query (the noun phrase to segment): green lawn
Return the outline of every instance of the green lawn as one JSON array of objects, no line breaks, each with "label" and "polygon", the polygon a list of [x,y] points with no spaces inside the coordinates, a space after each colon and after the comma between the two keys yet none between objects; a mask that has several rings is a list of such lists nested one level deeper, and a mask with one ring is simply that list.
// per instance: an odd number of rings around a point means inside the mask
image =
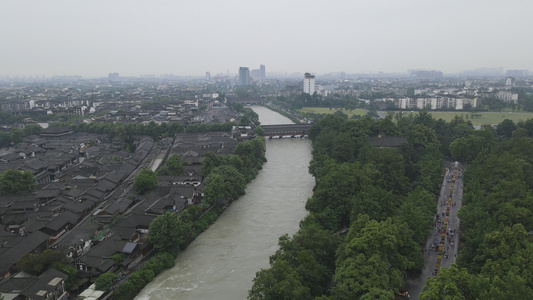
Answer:
[{"label": "green lawn", "polygon": [[322,107],[304,107],[300,110],[304,112],[323,114],[332,114],[340,110],[350,118],[354,115],[356,115],[363,116],[367,114],[367,110],[359,108],[355,109],[351,111],[341,108],[331,108],[333,109]]},{"label": "green lawn", "polygon": [[[515,123],[529,119],[533,119],[533,112],[512,112],[508,111],[504,112],[476,112],[473,118],[471,113],[463,112],[444,112],[430,111],[430,112],[436,120],[442,119],[448,122],[454,119],[456,115],[472,122],[473,125],[487,125],[498,124],[506,119],[510,119]],[[352,111],[348,111],[344,109],[340,109],[332,108],[332,109],[321,107],[303,107],[300,111],[323,114],[332,114],[339,110],[351,117],[355,115],[363,116],[367,114],[367,110],[361,109],[359,108]]]},{"label": "green lawn", "polygon": [[430,112],[436,120],[441,119],[448,121],[452,120],[456,115],[472,122],[473,125],[489,125],[502,123],[501,122],[506,119],[509,119],[516,123],[520,121],[525,121],[528,119],[533,119],[533,112],[479,112],[473,113],[478,116],[474,116],[472,119],[472,114],[465,112]]}]

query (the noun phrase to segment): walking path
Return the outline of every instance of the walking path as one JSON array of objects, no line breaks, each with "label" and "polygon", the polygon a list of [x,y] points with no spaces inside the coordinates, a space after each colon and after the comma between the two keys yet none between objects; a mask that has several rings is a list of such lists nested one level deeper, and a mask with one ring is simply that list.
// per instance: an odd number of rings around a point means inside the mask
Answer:
[{"label": "walking path", "polygon": [[425,267],[421,274],[417,277],[406,280],[405,288],[409,291],[411,299],[417,299],[423,287],[425,280],[428,276],[435,276],[439,270],[445,267],[450,267],[456,260],[458,254],[460,233],[459,231],[460,221],[457,214],[462,204],[463,189],[462,174],[462,169],[455,164],[446,169],[446,171],[437,205],[438,209],[431,235],[428,239],[424,249]]},{"label": "walking path", "polygon": [[461,179],[462,175],[459,170],[455,169],[448,173],[446,179],[449,184],[449,189],[447,188],[444,195],[441,195],[438,212],[434,229],[434,234],[432,239],[433,244],[429,241],[426,250],[426,259],[436,254],[436,260],[434,270],[434,276],[438,273],[439,269],[443,267],[450,267],[455,261],[458,253],[459,219],[457,213],[461,205],[462,197],[462,183]]}]

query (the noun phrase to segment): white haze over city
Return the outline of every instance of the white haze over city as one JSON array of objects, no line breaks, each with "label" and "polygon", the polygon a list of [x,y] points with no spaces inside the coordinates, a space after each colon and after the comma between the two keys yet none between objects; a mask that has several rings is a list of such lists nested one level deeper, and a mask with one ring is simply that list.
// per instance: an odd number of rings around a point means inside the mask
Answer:
[{"label": "white haze over city", "polygon": [[267,1],[239,0],[218,1],[212,0],[184,1],[168,0],[52,0],[33,1],[18,0],[0,2],[0,76],[28,76],[79,75],[89,77],[102,77],[116,71],[122,76],[139,76],[143,74],[165,74],[203,76],[204,72],[236,74],[240,65],[255,69],[264,64],[268,72],[311,72],[316,73],[343,72],[350,73],[405,72],[409,69],[439,70],[448,73],[485,67],[493,68],[533,70],[533,41],[531,37],[533,0],[340,0],[336,1],[294,0],[271,0]]}]

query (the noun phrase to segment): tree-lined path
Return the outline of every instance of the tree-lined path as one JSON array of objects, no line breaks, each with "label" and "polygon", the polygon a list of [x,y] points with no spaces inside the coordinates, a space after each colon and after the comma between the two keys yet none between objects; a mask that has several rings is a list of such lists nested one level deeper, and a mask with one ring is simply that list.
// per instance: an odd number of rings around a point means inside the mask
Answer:
[{"label": "tree-lined path", "polygon": [[462,176],[463,171],[459,163],[452,163],[446,169],[440,194],[437,204],[438,208],[438,212],[435,219],[435,225],[428,238],[424,249],[425,267],[419,277],[407,281],[406,288],[409,292],[412,299],[417,299],[421,291],[427,277],[434,276],[440,269],[449,267],[456,261],[459,249],[460,221],[457,214],[462,204],[463,186]]}]

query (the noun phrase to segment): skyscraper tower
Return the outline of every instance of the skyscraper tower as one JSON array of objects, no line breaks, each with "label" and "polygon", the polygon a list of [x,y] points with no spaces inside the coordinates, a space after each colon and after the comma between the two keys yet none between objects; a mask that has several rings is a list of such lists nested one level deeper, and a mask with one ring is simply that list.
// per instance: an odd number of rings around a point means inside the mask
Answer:
[{"label": "skyscraper tower", "polygon": [[308,94],[313,95],[315,91],[315,76],[310,74],[311,73],[305,73],[304,75],[303,88],[303,92]]},{"label": "skyscraper tower", "polygon": [[206,81],[210,81],[211,80],[211,76],[210,72],[206,72]]},{"label": "skyscraper tower", "polygon": [[248,67],[240,67],[239,70],[239,85],[250,85],[250,72]]},{"label": "skyscraper tower", "polygon": [[260,77],[261,79],[265,79],[266,77],[265,65],[262,65],[261,63],[260,68]]}]

